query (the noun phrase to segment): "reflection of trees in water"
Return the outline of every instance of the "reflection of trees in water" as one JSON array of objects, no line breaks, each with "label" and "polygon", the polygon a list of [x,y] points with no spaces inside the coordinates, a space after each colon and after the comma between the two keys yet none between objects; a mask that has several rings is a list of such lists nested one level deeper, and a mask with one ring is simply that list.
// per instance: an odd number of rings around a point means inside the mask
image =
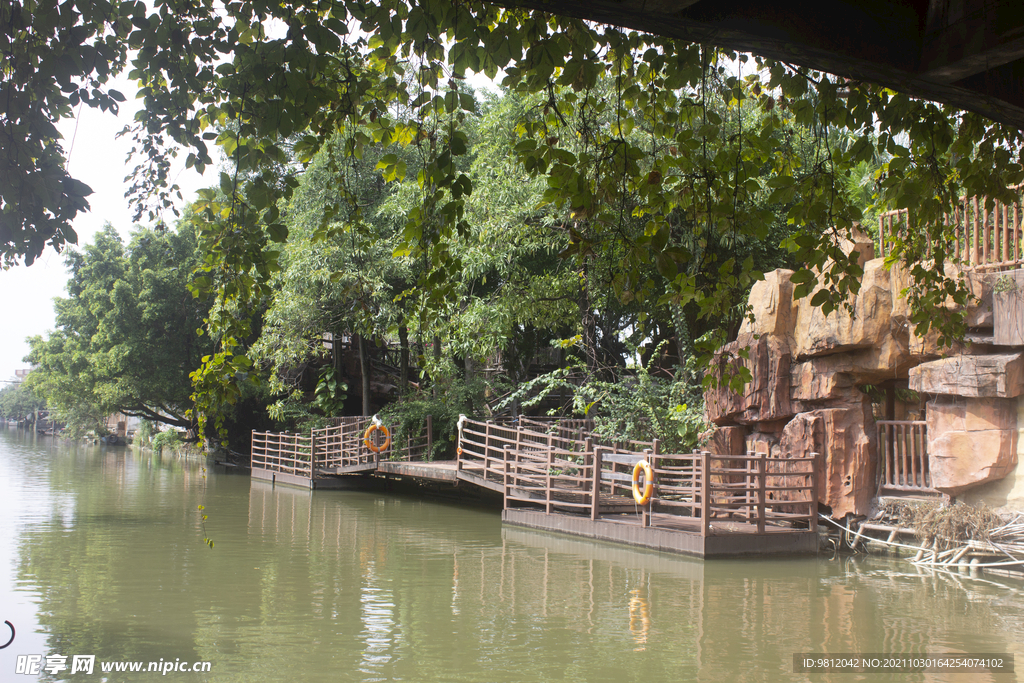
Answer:
[{"label": "reflection of trees in water", "polygon": [[[649,680],[791,680],[794,652],[869,652],[1014,651],[1021,618],[1004,589],[967,579],[911,575],[899,564],[800,560],[700,561],[500,525],[496,513],[360,492],[311,492],[232,477],[211,477],[206,501],[216,550],[203,546],[195,509],[203,495],[201,472],[180,464],[164,465],[124,454],[78,454],[55,458],[50,482],[56,492],[52,521],[26,533],[20,541],[19,581],[41,587],[40,622],[51,635],[51,652],[143,660],[180,657],[213,661],[216,681],[280,680],[291,672],[303,680]],[[902,673],[899,681],[922,680]]]},{"label": "reflection of trees in water", "polygon": [[[191,638],[196,623],[191,614],[183,614],[179,607],[190,565],[202,549],[194,543],[196,523],[195,506],[202,497],[203,478],[198,463],[143,454],[124,449],[82,446],[69,450],[60,449],[47,456],[45,478],[50,500],[50,511],[27,527],[17,540],[17,580],[21,586],[39,591],[37,619],[47,634],[47,654],[96,654],[111,658],[135,659],[167,657],[198,658]],[[139,590],[153,577],[171,576],[172,582],[160,582],[156,589]],[[173,641],[173,651],[161,646]]]}]

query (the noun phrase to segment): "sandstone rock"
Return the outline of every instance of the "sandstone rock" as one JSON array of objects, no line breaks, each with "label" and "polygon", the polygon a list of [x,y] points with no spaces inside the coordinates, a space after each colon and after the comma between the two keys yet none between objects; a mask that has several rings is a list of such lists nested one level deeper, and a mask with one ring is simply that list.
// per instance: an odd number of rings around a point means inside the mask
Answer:
[{"label": "sandstone rock", "polygon": [[794,357],[801,360],[809,357],[827,355],[850,350],[876,347],[881,345],[887,336],[891,336],[890,325],[893,306],[890,276],[881,259],[875,259],[866,263],[860,290],[854,300],[852,313],[843,307],[825,316],[820,309],[810,305],[810,297],[805,297],[798,302],[793,343],[791,349]]},{"label": "sandstone rock", "polygon": [[790,396],[794,411],[806,412],[818,408],[826,407],[837,402],[843,403],[859,400],[859,393],[851,376],[852,364],[849,357],[843,353],[835,355],[815,358],[791,365],[791,375]]},{"label": "sandstone rock", "polygon": [[782,435],[781,444],[783,452],[789,457],[801,458],[808,457],[813,453],[817,453],[819,457],[823,455],[825,451],[824,418],[819,414],[811,412],[796,415],[787,425]]},{"label": "sandstone rock", "polygon": [[779,452],[779,438],[778,434],[759,432],[753,432],[746,437],[746,452],[756,454],[770,454]]},{"label": "sandstone rock", "polygon": [[743,455],[746,451],[746,443],[745,441],[747,429],[741,426],[723,426],[717,428],[708,446],[708,452],[715,455]]},{"label": "sandstone rock", "polygon": [[[823,469],[825,444],[824,421],[820,414],[802,413],[795,416],[786,426],[780,439],[778,457],[771,458],[768,464],[769,473],[783,474],[787,473],[791,475],[779,481],[789,486],[810,486],[811,480],[810,475],[804,476],[798,474],[807,471],[807,462],[794,462],[795,458],[809,458],[815,456],[815,469],[821,473]],[[776,491],[769,494],[769,500],[774,502],[792,500],[806,500],[804,491]],[[789,513],[803,513],[807,510],[805,506],[778,506],[778,510]]]},{"label": "sandstone rock", "polygon": [[[890,274],[890,282],[893,306],[891,312],[892,317],[903,320],[909,320],[911,314],[907,298],[902,294],[905,290],[913,289],[916,285],[912,276],[903,263],[897,262],[891,265]],[[947,260],[944,265],[944,274],[947,278],[956,279],[967,276],[953,263]],[[933,262],[929,261],[921,264],[923,268],[930,269],[934,268]],[[952,300],[946,300],[945,306],[951,309],[957,306]],[[970,279],[966,282],[970,288]]]},{"label": "sandstone rock", "polygon": [[[789,396],[790,382],[790,356],[788,345],[777,337],[763,337],[757,340],[739,340],[726,345],[718,355],[724,362],[726,374],[740,367],[746,367],[750,371],[752,379],[746,384],[742,395],[733,392],[724,381],[722,386],[705,391],[708,419],[717,425],[742,424],[779,420],[793,415]],[[748,358],[739,357],[741,350],[746,351]],[[719,377],[724,376],[720,369]]]},{"label": "sandstone rock", "polygon": [[850,238],[844,238],[840,243],[840,247],[843,252],[848,255],[854,251],[858,251],[858,264],[863,268],[867,262],[875,259],[875,244],[874,239],[863,230],[860,225],[855,225],[851,233]]},{"label": "sandstone rock", "polygon": [[828,408],[800,414],[788,425],[781,442],[783,453],[798,455],[819,452],[818,485],[819,502],[830,507],[832,516],[838,518],[850,513],[863,516],[869,513],[871,501],[876,492],[876,430],[869,399],[864,395],[859,404],[848,408]]},{"label": "sandstone rock", "polygon": [[966,273],[967,280],[973,296],[977,299],[968,305],[965,313],[967,327],[978,328],[992,328],[994,323],[994,299],[993,295],[994,285],[999,274],[987,272],[979,272],[969,269]]},{"label": "sandstone rock", "polygon": [[997,345],[1019,346],[1024,345],[1024,270],[1018,270],[1011,273],[1000,274],[995,283],[993,296],[994,310],[994,325],[993,342]]},{"label": "sandstone rock", "polygon": [[765,274],[764,280],[754,283],[747,301],[754,319],[745,318],[738,333],[740,338],[758,335],[771,335],[783,338],[792,337],[795,320],[795,303],[793,297],[793,286],[790,279],[794,271],[785,269],[778,269]]},{"label": "sandstone rock", "polygon": [[[915,286],[913,279],[903,264],[895,262],[891,269],[891,290],[893,298],[892,316],[894,328],[903,328],[909,336],[909,352],[917,357],[938,356],[948,349],[937,345],[938,334],[932,331],[923,337],[917,335],[914,325],[909,322],[910,314],[909,304],[902,292]],[[944,268],[944,274],[951,279],[963,278],[974,299],[967,306],[965,312],[965,321],[968,327],[977,328],[990,328],[993,324],[993,284],[995,280],[995,274],[975,271],[970,269],[962,271],[953,263],[947,262]],[[954,310],[959,306],[950,299],[943,305],[950,310]],[[923,267],[932,267],[927,262]]]},{"label": "sandstone rock", "polygon": [[923,393],[953,395],[968,397],[988,397],[1011,398],[1024,394],[1024,352],[1015,354],[973,355],[963,354],[922,364],[909,371],[909,389]]},{"label": "sandstone rock", "polygon": [[1005,398],[948,398],[944,397],[927,403],[927,417],[929,466],[932,486],[939,491],[954,496],[977,485],[1004,478],[1017,463],[1017,400]]}]

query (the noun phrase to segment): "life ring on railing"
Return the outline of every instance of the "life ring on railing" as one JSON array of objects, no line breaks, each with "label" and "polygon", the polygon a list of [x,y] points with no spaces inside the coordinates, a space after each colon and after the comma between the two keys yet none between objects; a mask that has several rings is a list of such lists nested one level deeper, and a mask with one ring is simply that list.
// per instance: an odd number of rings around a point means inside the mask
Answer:
[{"label": "life ring on railing", "polygon": [[[641,460],[635,464],[632,474],[632,491],[634,499],[638,505],[646,505],[650,500],[653,494],[654,484],[654,477],[652,468],[646,460]],[[639,487],[639,477],[641,470],[644,474],[645,480],[645,485],[642,494]]]},{"label": "life ring on railing", "polygon": [[[382,425],[372,424],[366,431],[364,435],[364,444],[371,452],[379,453],[387,450],[391,443],[390,434],[387,428]],[[384,435],[384,442],[380,445],[375,445],[371,438],[373,432],[378,430],[382,431]]]}]

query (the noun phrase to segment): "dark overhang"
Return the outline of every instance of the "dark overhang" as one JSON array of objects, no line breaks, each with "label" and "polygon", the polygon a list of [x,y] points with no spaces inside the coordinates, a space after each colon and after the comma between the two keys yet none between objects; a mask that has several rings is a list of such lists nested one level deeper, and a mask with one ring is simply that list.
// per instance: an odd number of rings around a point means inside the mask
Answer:
[{"label": "dark overhang", "polygon": [[625,27],[684,40],[753,53],[858,80],[875,82],[913,95],[974,111],[1024,130],[1024,0],[526,0],[497,0],[497,4],[537,9]]}]

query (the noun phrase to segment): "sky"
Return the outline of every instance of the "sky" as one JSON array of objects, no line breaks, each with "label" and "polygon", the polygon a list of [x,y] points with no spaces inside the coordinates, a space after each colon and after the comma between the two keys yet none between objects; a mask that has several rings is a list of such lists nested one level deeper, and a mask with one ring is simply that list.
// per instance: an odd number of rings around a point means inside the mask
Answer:
[{"label": "sky", "polygon": [[[135,87],[123,80],[111,85],[127,97],[117,116],[88,107],[81,108],[76,119],[66,119],[57,126],[64,137],[63,145],[68,158],[68,172],[95,190],[88,198],[92,210],[76,217],[72,225],[78,236],[78,245],[88,244],[105,223],[110,222],[126,240],[133,226],[131,213],[124,195],[124,179],[130,170],[125,158],[132,145],[130,138],[116,139],[116,135],[132,118],[136,110]],[[54,326],[53,298],[65,296],[66,272],[63,255],[48,247],[32,266],[19,265],[0,273],[0,382],[12,379],[16,369],[30,367],[22,360],[29,350],[26,337],[47,334]],[[183,162],[179,159],[179,167],[172,176],[181,187],[186,201],[194,196],[197,190],[213,182],[190,170],[183,170]],[[173,224],[173,215],[168,215],[167,222]]]}]

